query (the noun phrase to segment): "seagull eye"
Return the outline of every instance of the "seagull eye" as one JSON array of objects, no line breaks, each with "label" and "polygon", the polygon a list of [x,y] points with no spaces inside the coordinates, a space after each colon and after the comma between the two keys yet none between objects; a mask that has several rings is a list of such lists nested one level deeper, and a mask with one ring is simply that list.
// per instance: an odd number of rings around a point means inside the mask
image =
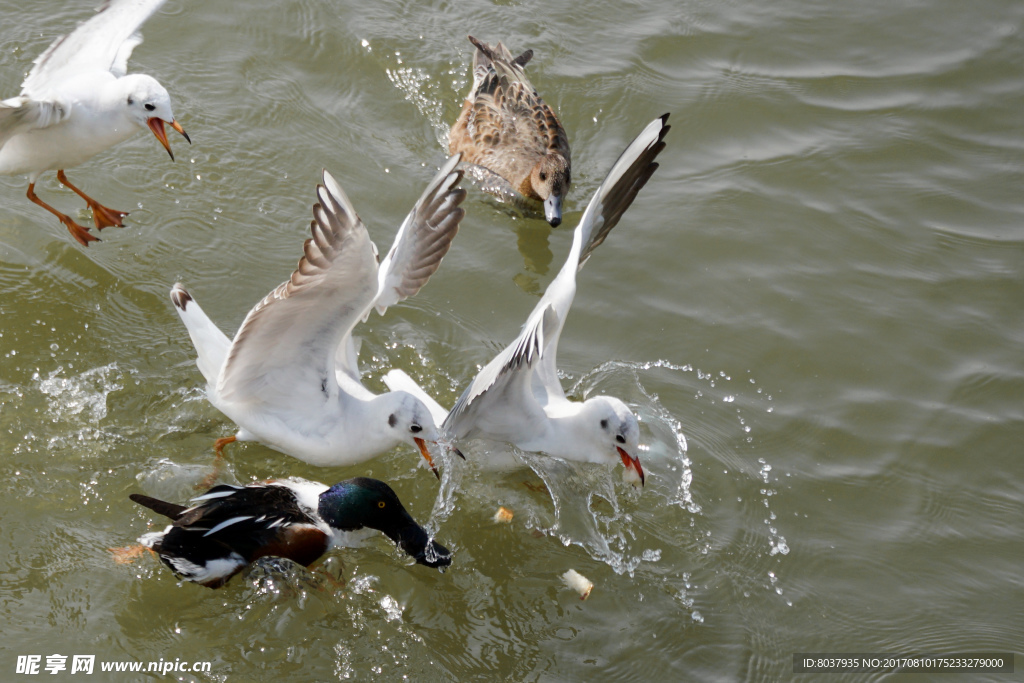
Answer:
[{"label": "seagull eye", "polygon": [[151,112],[155,110],[155,105],[151,103],[148,103],[144,105],[144,106],[146,110]]},{"label": "seagull eye", "polygon": [[615,437],[616,441],[621,444],[625,444],[626,440],[624,436],[620,434]]},{"label": "seagull eye", "polygon": [[603,419],[600,421],[600,425],[602,429],[607,429],[608,425],[608,421],[607,419]]},{"label": "seagull eye", "polygon": [[378,503],[378,507],[382,509],[386,506],[386,505],[385,501],[379,501]]},{"label": "seagull eye", "polygon": [[422,431],[422,426],[417,424],[412,424],[410,427],[410,431],[414,433],[418,433]]},{"label": "seagull eye", "polygon": [[547,179],[547,173],[545,172],[539,172],[539,177],[541,181],[546,181]]}]

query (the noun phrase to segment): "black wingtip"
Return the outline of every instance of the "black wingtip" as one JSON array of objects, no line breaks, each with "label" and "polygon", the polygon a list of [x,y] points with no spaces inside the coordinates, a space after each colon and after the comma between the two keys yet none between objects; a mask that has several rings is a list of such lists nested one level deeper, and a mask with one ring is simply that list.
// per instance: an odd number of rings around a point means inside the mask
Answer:
[{"label": "black wingtip", "polygon": [[193,299],[187,290],[179,283],[174,286],[171,291],[170,296],[173,303],[180,310],[185,311],[189,302],[193,301]]}]

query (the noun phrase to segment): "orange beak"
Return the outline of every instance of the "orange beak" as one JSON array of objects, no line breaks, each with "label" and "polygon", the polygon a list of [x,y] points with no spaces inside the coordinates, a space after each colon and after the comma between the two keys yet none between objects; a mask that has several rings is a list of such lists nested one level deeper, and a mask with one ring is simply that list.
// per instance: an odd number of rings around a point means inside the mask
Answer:
[{"label": "orange beak", "polygon": [[414,440],[419,449],[422,456],[425,459],[431,470],[440,481],[440,475],[426,446],[425,440],[414,436]]},{"label": "orange beak", "polygon": [[642,487],[645,483],[645,476],[638,457],[632,457],[624,450],[622,448],[616,447],[624,466],[628,469],[633,469],[639,477]]},{"label": "orange beak", "polygon": [[[157,117],[152,117],[147,120],[147,124],[157,139],[167,151],[173,161],[174,157],[164,126],[165,121]],[[180,124],[175,120],[170,122],[170,126],[184,137],[191,144],[190,138]]]}]

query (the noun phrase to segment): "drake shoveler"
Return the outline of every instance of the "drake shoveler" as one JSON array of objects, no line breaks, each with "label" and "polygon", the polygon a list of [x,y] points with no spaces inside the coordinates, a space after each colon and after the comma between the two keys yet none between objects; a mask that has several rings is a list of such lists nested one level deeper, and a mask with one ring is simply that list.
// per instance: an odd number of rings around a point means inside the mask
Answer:
[{"label": "drake shoveler", "polygon": [[241,486],[224,484],[216,486],[191,501],[191,508],[139,494],[130,494],[131,500],[173,520],[164,531],[148,533],[139,538],[140,543],[157,553],[161,560],[180,578],[217,589],[259,557],[272,556],[287,558],[308,567],[333,547],[357,547],[376,530],[382,532],[422,565],[442,569],[451,564],[451,552],[428,537],[427,533],[408,513],[392,489],[382,481],[358,476],[331,486],[295,478]]}]

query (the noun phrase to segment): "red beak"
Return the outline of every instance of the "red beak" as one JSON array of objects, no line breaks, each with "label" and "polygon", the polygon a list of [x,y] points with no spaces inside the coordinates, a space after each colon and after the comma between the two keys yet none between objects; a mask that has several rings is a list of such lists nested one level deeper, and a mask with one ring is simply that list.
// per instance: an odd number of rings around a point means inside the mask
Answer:
[{"label": "red beak", "polygon": [[645,476],[638,457],[631,457],[626,451],[619,447],[616,447],[624,466],[628,469],[633,469],[639,477],[642,487],[645,483]]},{"label": "red beak", "polygon": [[421,455],[425,459],[431,470],[440,481],[440,475],[426,446],[425,440],[417,437],[413,437],[415,442],[419,448]]},{"label": "red beak", "polygon": [[[173,161],[174,157],[164,126],[164,121],[157,117],[147,119],[147,123],[154,135],[167,151]],[[184,137],[190,144],[190,138],[178,122],[175,120],[170,122],[170,126]]]}]

